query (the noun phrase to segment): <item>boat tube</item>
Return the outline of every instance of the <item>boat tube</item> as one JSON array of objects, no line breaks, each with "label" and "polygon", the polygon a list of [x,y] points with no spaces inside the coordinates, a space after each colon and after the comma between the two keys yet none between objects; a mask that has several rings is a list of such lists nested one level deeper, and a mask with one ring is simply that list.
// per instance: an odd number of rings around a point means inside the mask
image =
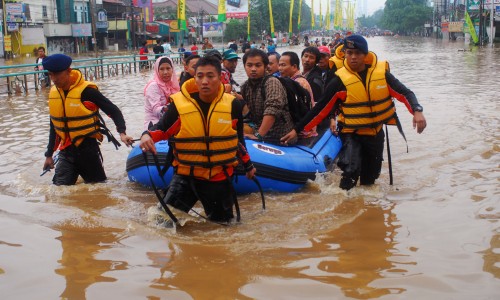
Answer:
[{"label": "boat tube", "polygon": [[[247,139],[246,144],[247,150],[257,171],[256,175],[264,191],[281,192],[295,192],[304,187],[308,180],[314,180],[317,173],[323,173],[333,169],[335,160],[341,148],[341,140],[326,129],[308,145],[299,145],[289,146],[279,145]],[[146,187],[151,187],[151,178],[157,188],[166,188],[173,175],[173,168],[169,169],[162,179],[151,153],[147,153],[147,165],[142,152],[139,146],[135,146],[129,154],[126,165],[129,181],[137,182]],[[238,194],[245,194],[259,191],[258,187],[253,181],[246,178],[243,168],[236,167],[234,179],[234,186]],[[169,148],[168,141],[160,141],[155,144],[157,151],[157,158],[162,169],[164,167]]]}]

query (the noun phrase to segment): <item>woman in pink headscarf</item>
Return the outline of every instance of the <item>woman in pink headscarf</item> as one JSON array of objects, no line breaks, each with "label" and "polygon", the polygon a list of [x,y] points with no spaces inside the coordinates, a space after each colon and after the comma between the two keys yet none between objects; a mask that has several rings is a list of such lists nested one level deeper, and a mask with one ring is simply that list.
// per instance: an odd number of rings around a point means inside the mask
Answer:
[{"label": "woman in pink headscarf", "polygon": [[144,126],[145,130],[157,123],[162,115],[166,110],[170,95],[180,91],[179,82],[176,75],[172,60],[169,58],[164,56],[157,59],[154,65],[154,76],[146,85],[144,89],[145,101],[144,105],[145,111],[145,119]]}]

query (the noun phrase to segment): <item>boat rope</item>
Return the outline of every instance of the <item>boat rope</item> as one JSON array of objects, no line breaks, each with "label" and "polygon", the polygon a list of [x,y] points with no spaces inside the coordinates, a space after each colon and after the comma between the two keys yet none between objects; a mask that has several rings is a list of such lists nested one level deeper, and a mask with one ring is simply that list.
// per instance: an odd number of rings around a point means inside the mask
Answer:
[{"label": "boat rope", "polygon": [[[166,204],[163,199],[166,195],[168,191],[170,185],[165,182],[165,180],[161,174],[165,174],[167,170],[162,170],[157,155],[151,152],[156,167],[161,179],[166,187],[165,190],[164,196],[161,196],[152,178],[150,171],[146,153],[143,151],[143,155],[150,179],[151,184],[156,195],[160,203],[167,214],[172,220],[176,225],[180,225],[178,220],[173,213]],[[201,218],[205,219],[206,221],[210,222],[224,226],[228,226],[229,224],[219,222],[211,220],[197,212],[192,207],[188,207],[183,201],[179,201],[188,211],[192,211],[193,213]],[[194,187],[192,180],[190,180],[191,187],[197,198],[200,199],[199,195]]]},{"label": "boat rope", "polygon": [[[175,216],[164,201],[162,196],[161,196],[159,191],[155,184],[150,172],[147,156],[146,152],[142,152],[145,163],[147,169],[151,184],[155,193],[155,194],[161,205],[167,214],[176,225],[180,224],[178,220]],[[157,156],[153,154],[153,157],[155,160],[155,164],[156,164],[157,158],[156,159],[154,158]],[[157,168],[159,169],[159,164],[157,164]],[[161,177],[162,181],[164,181],[163,177]],[[168,191],[168,186],[167,189]]]},{"label": "boat rope", "polygon": [[262,203],[262,207],[264,211],[266,209],[265,202],[265,198],[263,190],[261,185],[259,181],[256,176],[253,176],[252,179],[258,187],[261,195]]},{"label": "boat rope", "polygon": [[388,129],[387,125],[385,125],[386,133],[386,141],[387,149],[388,163],[389,171],[390,185],[393,185],[393,179],[392,164],[390,146]]}]

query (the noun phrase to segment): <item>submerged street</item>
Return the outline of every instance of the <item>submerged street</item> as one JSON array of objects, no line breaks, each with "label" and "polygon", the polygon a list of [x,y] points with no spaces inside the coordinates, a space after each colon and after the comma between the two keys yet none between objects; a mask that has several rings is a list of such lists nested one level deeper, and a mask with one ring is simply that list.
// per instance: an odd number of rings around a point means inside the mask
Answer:
[{"label": "submerged street", "polygon": [[[40,177],[49,130],[47,90],[9,96],[3,88],[0,93],[0,215],[0,283],[3,299],[384,299],[496,299],[500,286],[500,204],[500,132],[500,92],[497,73],[500,68],[500,47],[470,48],[461,41],[451,42],[429,38],[393,37],[368,38],[369,49],[377,54],[380,60],[388,60],[393,74],[416,94],[423,107],[428,126],[420,136],[413,130],[411,116],[401,103],[395,104],[408,141],[408,154],[405,142],[394,126],[389,129],[394,178],[394,186],[389,185],[387,159],[384,163],[381,176],[373,187],[358,187],[348,192],[338,188],[340,173],[339,169],[318,178],[297,194],[266,194],[266,210],[262,212],[260,194],[239,196],[242,221],[228,227],[202,222],[197,217],[178,230],[156,227],[147,211],[157,203],[154,192],[128,181],[125,164],[130,149],[122,146],[117,152],[111,142],[101,145],[108,182],[101,184],[87,185],[80,181],[76,186],[58,187],[51,184],[52,171]],[[96,82],[102,92],[121,109],[127,123],[127,134],[139,139],[144,124],[143,89],[150,76],[149,70],[138,74],[122,75]],[[242,85],[246,76],[240,59],[235,80]],[[289,49],[300,54],[303,46],[277,49],[279,53]],[[105,117],[108,127],[117,136],[112,120]]]}]

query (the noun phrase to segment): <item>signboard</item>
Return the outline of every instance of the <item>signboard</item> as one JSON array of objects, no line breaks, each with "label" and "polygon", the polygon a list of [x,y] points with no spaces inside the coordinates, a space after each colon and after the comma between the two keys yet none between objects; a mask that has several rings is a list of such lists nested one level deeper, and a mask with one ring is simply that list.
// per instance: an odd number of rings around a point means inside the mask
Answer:
[{"label": "signboard", "polygon": [[448,31],[451,32],[463,32],[463,22],[449,22],[448,27]]},{"label": "signboard", "polygon": [[12,32],[14,31],[18,31],[19,29],[18,23],[14,23],[8,22],[7,25],[7,31]]},{"label": "signboard", "polygon": [[109,26],[109,24],[107,18],[107,13],[105,9],[99,9],[97,13],[96,29],[100,32],[106,32]]},{"label": "signboard", "polygon": [[26,18],[24,14],[24,5],[21,3],[5,3],[6,15],[6,22],[17,22],[19,23],[26,22]]},{"label": "signboard", "polygon": [[9,52],[12,51],[12,44],[11,35],[5,35],[4,38],[4,45],[5,51]]},{"label": "signboard", "polygon": [[179,25],[177,20],[164,20],[163,22],[168,24],[169,28],[169,32],[173,33],[178,32],[180,32]]},{"label": "signboard", "polygon": [[96,28],[99,29],[108,29],[109,26],[109,22],[107,21],[97,21],[96,24]]},{"label": "signboard", "polygon": [[75,37],[81,37],[92,36],[92,31],[91,24],[89,23],[86,23],[82,24],[71,24],[72,32],[72,36]]},{"label": "signboard", "polygon": [[146,31],[150,33],[157,34],[159,33],[159,25],[157,24],[146,24]]},{"label": "signboard", "polygon": [[[479,10],[480,0],[468,0],[468,10]],[[492,1],[493,1],[494,4],[500,4],[500,0],[485,0],[483,2],[483,9],[488,10],[492,9],[491,8]]]},{"label": "signboard", "polygon": [[246,18],[248,15],[248,4],[249,0],[226,0],[226,14],[227,18]]},{"label": "signboard", "polygon": [[203,36],[206,37],[222,37],[223,35],[223,23],[221,22],[206,22],[208,23],[203,23]]},{"label": "signboard", "polygon": [[442,22],[441,25],[441,31],[444,32],[448,32],[449,30],[449,23],[447,22]]}]

